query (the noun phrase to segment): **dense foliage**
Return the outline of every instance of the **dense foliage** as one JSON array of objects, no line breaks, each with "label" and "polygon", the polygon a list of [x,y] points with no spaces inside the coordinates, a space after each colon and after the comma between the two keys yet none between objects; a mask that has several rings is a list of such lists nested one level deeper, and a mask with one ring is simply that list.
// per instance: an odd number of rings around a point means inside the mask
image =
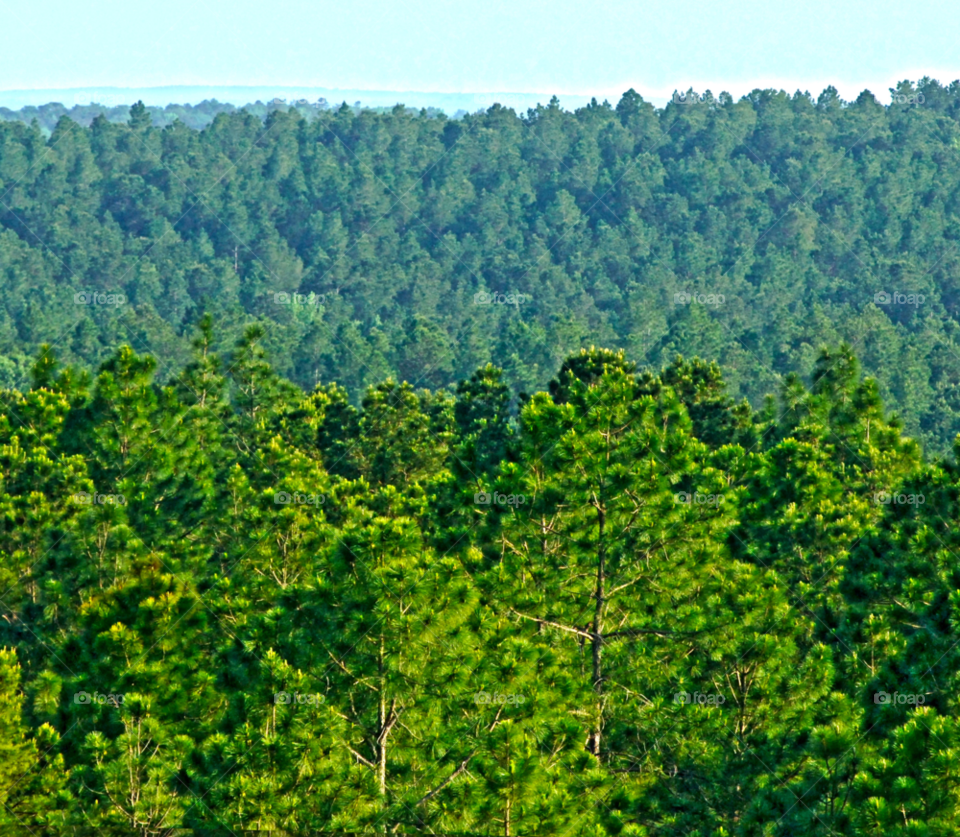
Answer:
[{"label": "dense foliage", "polygon": [[388,379],[366,389],[358,409],[340,384],[324,383],[306,393],[277,374],[265,356],[263,327],[250,325],[227,356],[215,352],[213,317],[200,320],[186,368],[157,375],[157,361],[124,345],[105,360],[93,380],[43,351],[32,368],[32,387],[2,392],[0,435],[0,826],[4,834],[161,835],[177,825],[224,836],[241,828],[526,835],[953,835],[960,829],[957,531],[960,472],[952,463],[925,463],[845,344],[818,354],[809,387],[793,375],[759,413],[727,395],[718,365],[677,358],[656,374],[639,369],[621,352],[591,349],[569,356],[546,390],[526,398],[516,416],[500,369],[485,365],[450,390],[422,390]]},{"label": "dense foliage", "polygon": [[759,89],[743,99],[687,95],[657,110],[631,90],[613,107],[604,102],[567,113],[554,102],[521,116],[500,106],[457,120],[397,108],[384,114],[354,109],[221,113],[199,133],[180,121],[157,129],[147,109],[135,105],[122,125],[97,117],[87,129],[62,116],[47,140],[38,126],[0,122],[0,384],[20,387],[42,342],[54,344],[64,359],[92,371],[122,343],[153,354],[168,371],[187,362],[191,331],[204,310],[215,314],[225,351],[253,320],[277,323],[268,338],[277,370],[305,389],[335,379],[356,394],[392,375],[436,390],[493,361],[514,392],[543,389],[566,355],[590,344],[623,346],[640,362],[660,369],[677,353],[717,358],[735,397],[760,405],[765,394],[812,366],[819,345],[849,342],[910,434],[932,451],[947,451],[960,427],[960,257],[956,245],[960,191],[960,84],[902,83],[886,106],[867,93],[845,104],[831,87],[817,97]]}]

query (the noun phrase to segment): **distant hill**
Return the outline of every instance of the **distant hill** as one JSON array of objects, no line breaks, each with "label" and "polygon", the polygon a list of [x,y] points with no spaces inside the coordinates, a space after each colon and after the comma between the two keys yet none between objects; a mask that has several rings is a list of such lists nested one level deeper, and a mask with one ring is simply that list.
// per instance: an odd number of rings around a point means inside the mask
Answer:
[{"label": "distant hill", "polygon": [[488,361],[500,365],[513,392],[542,389],[565,356],[589,344],[622,347],[640,362],[658,369],[679,353],[719,359],[733,392],[756,404],[814,363],[820,345],[849,342],[911,434],[933,451],[949,450],[960,421],[960,83],[902,85],[888,106],[866,94],[845,103],[831,87],[816,97],[761,89],[740,100],[689,93],[658,109],[630,90],[615,106],[597,102],[570,112],[554,101],[527,113],[496,107],[455,120],[423,110],[266,106],[254,114],[211,103],[194,109],[217,119],[202,132],[175,123],[158,130],[155,112],[133,108],[122,125],[98,119],[88,129],[62,116],[49,137],[21,122],[0,122],[0,386],[22,382],[41,343],[53,342],[67,361],[93,369],[123,341],[173,364],[186,362],[194,323],[205,309],[216,314],[217,340],[228,347],[253,319],[267,324],[273,360],[282,373],[308,389],[318,381],[340,380],[357,400],[366,386],[393,375],[436,388],[461,380]]},{"label": "distant hill", "polygon": [[[43,131],[52,131],[58,118],[64,114],[85,127],[101,112],[109,121],[125,121],[130,107],[139,100],[146,104],[156,127],[163,127],[178,119],[190,127],[200,129],[209,124],[217,113],[245,109],[263,118],[273,108],[294,106],[309,119],[315,110],[347,104],[351,106],[377,110],[403,104],[416,110],[427,109],[431,114],[442,111],[449,116],[475,112],[497,103],[522,111],[550,101],[551,94],[514,92],[464,93],[448,93],[354,90],[330,88],[181,86],[177,87],[139,88],[93,87],[58,90],[0,91],[0,119],[30,122],[36,117]],[[586,105],[590,97],[564,94],[560,99],[566,107]]]}]

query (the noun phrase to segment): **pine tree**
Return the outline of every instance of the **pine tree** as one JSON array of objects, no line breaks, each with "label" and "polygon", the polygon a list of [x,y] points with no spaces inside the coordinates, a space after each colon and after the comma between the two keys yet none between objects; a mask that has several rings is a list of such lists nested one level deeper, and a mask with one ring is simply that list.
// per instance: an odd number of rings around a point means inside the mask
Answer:
[{"label": "pine tree", "polygon": [[45,724],[30,735],[21,716],[20,669],[13,649],[3,648],[0,652],[0,826],[4,833],[18,837],[41,832],[54,835],[66,833],[66,809],[71,800],[66,787],[68,776],[62,756],[57,752],[59,743],[58,736],[52,727]]}]

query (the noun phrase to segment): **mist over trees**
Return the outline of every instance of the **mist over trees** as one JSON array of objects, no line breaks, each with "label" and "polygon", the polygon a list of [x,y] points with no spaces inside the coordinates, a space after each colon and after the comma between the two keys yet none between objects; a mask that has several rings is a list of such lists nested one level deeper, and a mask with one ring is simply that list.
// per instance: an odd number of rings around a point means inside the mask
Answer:
[{"label": "mist over trees", "polygon": [[[262,119],[275,110],[287,112],[291,109],[307,120],[315,119],[316,113],[331,108],[331,103],[322,97],[314,100],[276,97],[265,102],[260,100],[240,106],[207,98],[198,104],[169,104],[163,107],[147,105],[146,110],[154,127],[163,128],[177,122],[194,129],[201,129],[209,126],[218,114],[245,111]],[[38,106],[25,106],[15,110],[0,106],[0,121],[17,121],[29,125],[35,121],[46,138],[50,135],[61,118],[66,117],[83,127],[89,127],[96,118],[101,115],[110,123],[127,123],[130,118],[130,105],[121,103],[131,101],[116,94],[95,94],[83,96],[84,103],[67,106],[59,102],[52,102]],[[380,106],[370,107],[356,100],[353,105],[354,111],[389,112],[392,108]],[[437,107],[430,106],[425,108],[427,116],[438,116],[442,113]],[[423,108],[407,108],[411,112],[417,115]],[[333,107],[341,106],[334,102]]]}]

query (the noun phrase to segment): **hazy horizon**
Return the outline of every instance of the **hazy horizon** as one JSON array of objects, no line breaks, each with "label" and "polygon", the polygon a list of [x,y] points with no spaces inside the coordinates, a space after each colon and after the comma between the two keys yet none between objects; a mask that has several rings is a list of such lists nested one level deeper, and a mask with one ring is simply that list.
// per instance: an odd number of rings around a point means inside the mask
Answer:
[{"label": "hazy horizon", "polygon": [[726,91],[737,99],[756,87],[818,93],[832,84],[848,102],[868,88],[881,102],[898,82],[928,75],[946,83],[960,77],[953,36],[960,19],[960,7],[942,0],[925,3],[920,13],[908,15],[891,0],[854,0],[841,6],[821,0],[788,9],[754,0],[741,0],[721,7],[698,0],[656,6],[614,0],[586,13],[575,1],[495,0],[451,6],[431,0],[409,7],[364,0],[351,4],[284,2],[266,11],[254,0],[239,0],[228,6],[171,0],[163,5],[126,6],[111,0],[94,0],[81,6],[48,0],[35,7],[8,8],[8,45],[0,59],[4,106],[19,91],[24,104],[44,104],[31,96],[43,91],[81,91],[118,87],[147,91],[159,88],[261,88],[341,91],[348,96],[382,93],[440,97],[512,94],[522,103],[556,94],[563,101],[615,100],[631,87],[650,102],[666,101],[674,89]]},{"label": "hazy horizon", "polygon": [[825,81],[809,84],[759,80],[755,83],[734,86],[708,83],[675,86],[670,89],[650,90],[631,84],[616,92],[583,93],[558,90],[534,91],[516,91],[496,90],[472,92],[322,87],[306,85],[164,85],[137,87],[110,85],[93,85],[72,87],[0,90],[0,107],[14,109],[58,103],[68,107],[93,103],[108,106],[128,104],[141,100],[148,106],[164,106],[174,104],[196,105],[203,101],[213,99],[238,106],[259,101],[266,103],[277,96],[291,102],[303,98],[312,102],[322,97],[332,106],[345,102],[352,105],[358,100],[366,107],[388,107],[400,103],[412,107],[436,107],[451,113],[460,109],[472,112],[496,103],[521,110],[547,103],[554,95],[567,110],[585,105],[593,98],[615,104],[623,93],[632,86],[644,99],[656,105],[664,105],[675,91],[684,92],[691,87],[700,94],[708,90],[715,95],[728,91],[736,100],[755,89],[779,89],[791,94],[797,91],[810,93],[815,97],[829,86],[835,87],[843,100],[852,101],[867,89],[882,103],[887,103],[890,89],[903,80],[917,82],[924,76],[936,79],[944,86],[954,81],[955,77],[927,72],[862,86]]}]

